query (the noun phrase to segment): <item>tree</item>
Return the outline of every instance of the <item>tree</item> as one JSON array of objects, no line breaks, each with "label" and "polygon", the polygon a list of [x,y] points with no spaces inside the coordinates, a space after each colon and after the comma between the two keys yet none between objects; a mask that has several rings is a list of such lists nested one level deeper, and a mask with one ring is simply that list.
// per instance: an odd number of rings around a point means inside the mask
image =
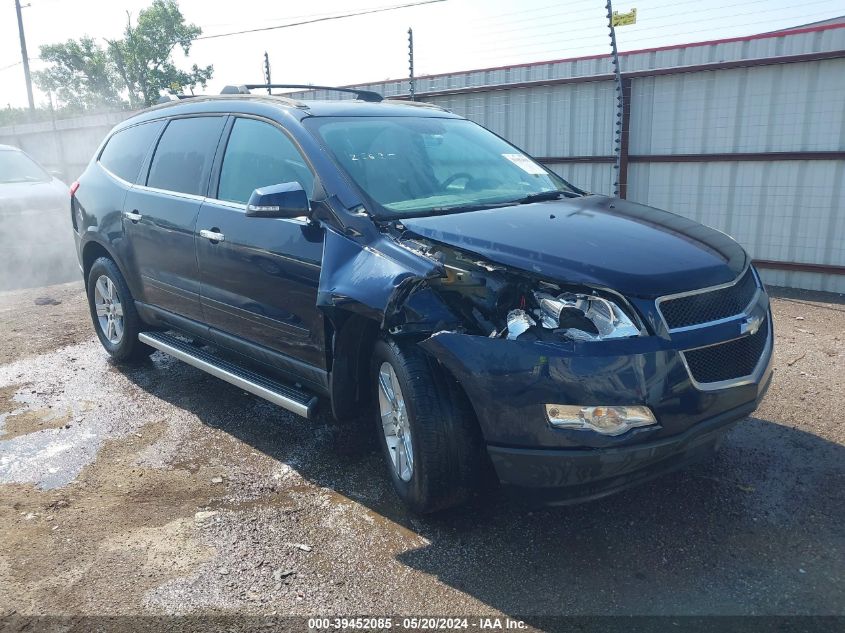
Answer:
[{"label": "tree", "polygon": [[54,91],[61,102],[68,106],[85,109],[104,106],[126,105],[126,97],[131,108],[155,104],[162,92],[174,93],[200,85],[205,87],[213,72],[213,66],[200,67],[195,64],[187,71],[179,69],[172,60],[172,52],[178,47],[187,56],[194,40],[202,33],[200,26],[186,23],[176,0],[154,0],[151,6],[139,13],[137,23],[133,25],[131,15],[127,14],[127,23],[122,39],[108,41],[108,45],[105,49],[88,36],[58,44],[41,46],[40,57],[52,65],[47,69],[36,73],[36,82],[42,89]]},{"label": "tree", "polygon": [[69,40],[64,43],[40,46],[40,58],[52,64],[49,68],[34,74],[36,83],[42,90],[54,92],[59,100],[76,109],[87,109],[105,106],[113,106],[121,103],[119,79],[106,51],[90,37],[83,37],[78,40]]},{"label": "tree", "polygon": [[202,32],[201,28],[193,24],[186,24],[176,0],[154,0],[153,5],[139,13],[137,25],[133,26],[129,14],[123,39],[109,42],[109,52],[128,92],[131,106],[143,105],[148,106],[156,102],[163,91],[176,92],[199,85],[205,87],[213,72],[213,65],[201,68],[194,64],[189,71],[179,70],[172,61],[172,52],[178,46],[187,57],[192,43]]}]

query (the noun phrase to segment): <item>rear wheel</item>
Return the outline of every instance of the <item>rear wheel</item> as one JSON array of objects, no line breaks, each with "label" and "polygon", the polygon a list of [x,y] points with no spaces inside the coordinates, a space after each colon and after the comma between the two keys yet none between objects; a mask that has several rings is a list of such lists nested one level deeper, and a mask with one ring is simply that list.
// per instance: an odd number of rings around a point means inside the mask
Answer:
[{"label": "rear wheel", "polygon": [[371,369],[378,435],[393,486],[398,495],[412,510],[422,513],[433,512],[457,505],[465,501],[474,489],[482,468],[482,445],[477,425],[464,394],[439,365],[412,342],[398,342],[392,339],[382,339],[376,342]]},{"label": "rear wheel", "polygon": [[134,301],[125,280],[114,262],[110,258],[102,257],[94,262],[89,272],[87,283],[88,301],[94,327],[101,344],[115,361],[134,361],[148,356],[155,350],[140,342],[137,337],[141,329],[141,321],[135,308]]}]

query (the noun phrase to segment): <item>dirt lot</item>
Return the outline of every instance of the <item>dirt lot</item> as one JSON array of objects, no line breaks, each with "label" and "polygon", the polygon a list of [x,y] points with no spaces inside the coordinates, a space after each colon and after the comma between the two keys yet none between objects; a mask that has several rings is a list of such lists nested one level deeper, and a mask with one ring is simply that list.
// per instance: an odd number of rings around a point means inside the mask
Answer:
[{"label": "dirt lot", "polygon": [[[775,382],[758,413],[731,432],[718,456],[710,462],[607,499],[575,507],[528,512],[489,495],[464,510],[424,520],[406,514],[393,497],[368,430],[303,420],[161,354],[131,369],[112,366],[93,337],[80,283],[0,294],[0,502],[0,614],[355,614],[530,615],[571,614],[845,614],[845,371],[845,305],[794,298],[773,299],[777,337]],[[41,296],[60,303],[36,305]]]}]

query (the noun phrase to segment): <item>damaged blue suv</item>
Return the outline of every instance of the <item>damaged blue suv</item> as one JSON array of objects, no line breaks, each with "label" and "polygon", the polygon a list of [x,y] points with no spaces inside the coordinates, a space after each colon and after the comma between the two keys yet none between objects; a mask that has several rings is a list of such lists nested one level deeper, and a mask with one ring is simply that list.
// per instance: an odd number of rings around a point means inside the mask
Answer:
[{"label": "damaged blue suv", "polygon": [[252,94],[242,85],[217,96],[188,98],[154,106],[115,127],[72,189],[72,221],[94,327],[103,346],[116,361],[139,359],[158,349],[300,415],[313,418],[319,407],[340,420],[367,419],[376,431],[396,494],[415,512],[433,512],[465,501],[491,466],[505,488],[547,503],[566,503],[600,497],[709,455],[732,424],[754,411],[770,382],[773,335],[768,297],[747,253],[730,237],[672,213],[579,190],[489,130],[438,107],[419,103],[386,100],[366,90],[340,101],[299,101],[281,96]]}]

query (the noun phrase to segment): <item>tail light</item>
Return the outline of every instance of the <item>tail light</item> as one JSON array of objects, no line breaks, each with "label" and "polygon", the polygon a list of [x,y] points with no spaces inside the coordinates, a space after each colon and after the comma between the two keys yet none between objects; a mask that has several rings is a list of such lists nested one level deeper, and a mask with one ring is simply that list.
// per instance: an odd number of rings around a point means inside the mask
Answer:
[{"label": "tail light", "polygon": [[78,222],[77,218],[78,210],[77,211],[78,201],[74,196],[80,185],[79,181],[74,181],[69,188],[70,200],[71,220],[74,231],[78,231]]}]

